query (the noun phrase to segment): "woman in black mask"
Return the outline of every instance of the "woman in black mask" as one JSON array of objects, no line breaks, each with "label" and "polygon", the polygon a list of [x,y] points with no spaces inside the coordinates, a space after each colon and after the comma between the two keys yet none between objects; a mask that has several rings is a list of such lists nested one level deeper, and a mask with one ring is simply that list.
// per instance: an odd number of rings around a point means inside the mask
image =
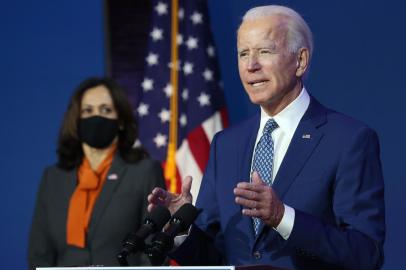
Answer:
[{"label": "woman in black mask", "polygon": [[[123,241],[128,233],[134,231],[140,227],[146,215],[147,196],[156,185],[164,188],[165,184],[160,164],[149,159],[145,151],[140,148],[133,148],[137,135],[136,126],[131,107],[124,92],[109,78],[90,78],[81,83],[72,97],[63,121],[59,137],[57,165],[47,168],[44,173],[39,190],[31,229],[28,254],[29,266],[33,268],[43,266],[80,266],[97,265],[112,266],[119,265],[116,256],[121,249]],[[148,259],[141,253],[127,258],[131,265],[149,265]]]}]

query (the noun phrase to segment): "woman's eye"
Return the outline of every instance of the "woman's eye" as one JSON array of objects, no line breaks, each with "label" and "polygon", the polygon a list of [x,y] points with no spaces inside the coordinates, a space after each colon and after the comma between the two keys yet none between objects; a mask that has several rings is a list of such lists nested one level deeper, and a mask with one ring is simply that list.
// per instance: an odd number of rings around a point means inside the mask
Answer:
[{"label": "woman's eye", "polygon": [[92,109],[90,108],[85,108],[81,110],[81,114],[83,115],[84,114],[91,114],[92,113]]},{"label": "woman's eye", "polygon": [[108,107],[105,107],[101,108],[101,113],[106,114],[108,114],[112,112],[112,109]]}]

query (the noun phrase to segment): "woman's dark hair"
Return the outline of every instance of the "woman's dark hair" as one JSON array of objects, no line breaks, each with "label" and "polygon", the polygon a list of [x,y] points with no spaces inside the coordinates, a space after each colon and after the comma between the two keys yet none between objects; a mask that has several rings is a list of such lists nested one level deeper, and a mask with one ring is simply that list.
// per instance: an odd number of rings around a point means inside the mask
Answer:
[{"label": "woman's dark hair", "polygon": [[81,104],[82,98],[85,92],[90,89],[101,85],[106,87],[110,94],[118,116],[118,120],[120,128],[118,134],[118,151],[121,157],[127,162],[134,163],[148,156],[145,150],[141,148],[132,148],[137,138],[137,128],[132,109],[125,92],[111,79],[106,77],[103,78],[93,77],[85,80],[80,84],[74,93],[70,101],[62,123],[59,135],[57,152],[58,158],[58,166],[64,169],[70,170],[81,164],[83,157],[82,143],[78,135],[78,125],[81,113]]}]

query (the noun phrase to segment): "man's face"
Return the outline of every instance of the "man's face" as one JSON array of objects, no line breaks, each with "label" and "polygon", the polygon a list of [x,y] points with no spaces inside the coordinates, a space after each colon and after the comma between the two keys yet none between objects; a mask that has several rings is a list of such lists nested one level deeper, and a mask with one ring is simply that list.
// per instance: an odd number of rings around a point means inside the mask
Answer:
[{"label": "man's face", "polygon": [[262,106],[268,114],[273,115],[279,112],[297,97],[301,89],[301,85],[300,78],[297,73],[298,63],[297,55],[288,51],[287,29],[284,25],[284,18],[279,16],[273,16],[245,22],[239,27],[237,45],[238,49],[238,62],[240,78],[251,102]]}]

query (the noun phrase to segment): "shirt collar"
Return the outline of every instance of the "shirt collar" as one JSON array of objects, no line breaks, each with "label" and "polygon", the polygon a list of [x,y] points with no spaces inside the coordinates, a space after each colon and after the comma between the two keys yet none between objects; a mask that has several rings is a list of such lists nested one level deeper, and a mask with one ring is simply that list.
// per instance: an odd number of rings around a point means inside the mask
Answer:
[{"label": "shirt collar", "polygon": [[[310,97],[308,93],[304,87],[303,87],[298,97],[297,97],[281,111],[273,117],[273,118],[277,123],[281,129],[286,132],[294,132],[300,121],[307,109],[310,103]],[[272,118],[264,111],[261,106],[261,111],[260,130],[264,130],[263,129],[268,119]]]}]

